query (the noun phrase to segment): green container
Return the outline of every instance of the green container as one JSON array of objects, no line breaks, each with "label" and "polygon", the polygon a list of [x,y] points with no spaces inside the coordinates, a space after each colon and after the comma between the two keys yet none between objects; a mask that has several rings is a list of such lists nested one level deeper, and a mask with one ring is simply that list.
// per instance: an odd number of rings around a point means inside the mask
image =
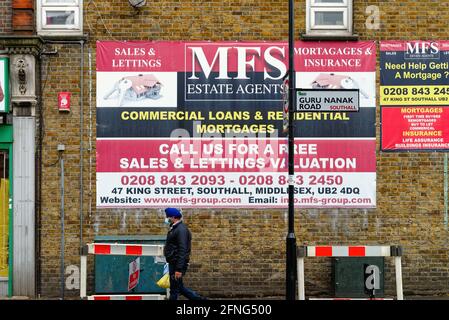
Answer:
[{"label": "green container", "polygon": [[[164,262],[155,261],[155,257],[149,256],[140,256],[140,268],[141,270],[138,285],[130,291],[128,291],[129,270],[129,264],[138,257],[136,256],[95,255],[95,260],[94,264],[95,270],[95,294],[162,294],[166,293],[166,289],[160,288],[156,283],[163,275]],[[166,236],[97,236],[94,240],[95,243],[115,243],[138,244],[165,244]]]},{"label": "green container", "polygon": [[370,298],[369,294],[365,292],[365,274],[364,265],[373,265],[377,267],[379,271],[379,289],[375,289],[375,297],[384,298],[384,257],[340,257],[338,258],[332,258],[332,277],[334,293],[334,296],[338,298]]}]

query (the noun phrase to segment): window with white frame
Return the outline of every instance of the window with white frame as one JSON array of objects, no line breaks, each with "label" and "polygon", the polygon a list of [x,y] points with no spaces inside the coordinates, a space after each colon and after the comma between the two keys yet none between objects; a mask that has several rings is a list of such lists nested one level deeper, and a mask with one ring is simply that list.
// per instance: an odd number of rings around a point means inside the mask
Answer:
[{"label": "window with white frame", "polygon": [[37,28],[38,34],[47,35],[66,35],[70,34],[75,35],[82,35],[82,0],[37,0],[37,13],[36,11],[37,19]]},{"label": "window with white frame", "polygon": [[310,35],[325,35],[329,36],[352,35],[352,0],[307,0],[307,10],[306,14],[307,34]]}]

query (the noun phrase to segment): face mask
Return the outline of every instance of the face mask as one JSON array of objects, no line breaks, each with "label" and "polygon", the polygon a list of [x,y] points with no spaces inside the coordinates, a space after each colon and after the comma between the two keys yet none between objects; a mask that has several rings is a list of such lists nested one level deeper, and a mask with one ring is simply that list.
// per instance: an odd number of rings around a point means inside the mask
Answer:
[{"label": "face mask", "polygon": [[166,217],[164,221],[164,224],[167,225],[171,225],[171,220],[170,219]]}]

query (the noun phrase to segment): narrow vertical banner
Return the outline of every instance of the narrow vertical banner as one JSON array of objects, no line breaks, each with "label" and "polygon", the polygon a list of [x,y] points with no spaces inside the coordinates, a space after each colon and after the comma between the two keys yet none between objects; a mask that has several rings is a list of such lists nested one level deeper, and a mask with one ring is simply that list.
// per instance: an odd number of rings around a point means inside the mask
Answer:
[{"label": "narrow vertical banner", "polygon": [[381,118],[381,150],[386,151],[449,151],[449,41],[418,41],[381,41],[380,48],[381,80],[380,84]]}]

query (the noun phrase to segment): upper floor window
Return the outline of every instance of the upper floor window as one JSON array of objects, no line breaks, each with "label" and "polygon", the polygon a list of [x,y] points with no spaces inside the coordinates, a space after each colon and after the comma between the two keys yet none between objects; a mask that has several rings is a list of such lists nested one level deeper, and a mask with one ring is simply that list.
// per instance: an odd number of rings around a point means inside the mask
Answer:
[{"label": "upper floor window", "polygon": [[306,25],[307,23],[307,35],[316,35],[333,36],[352,35],[352,14],[353,16],[352,7],[352,0],[307,0]]},{"label": "upper floor window", "polygon": [[82,0],[37,0],[37,28],[38,34],[45,35],[82,35]]}]

